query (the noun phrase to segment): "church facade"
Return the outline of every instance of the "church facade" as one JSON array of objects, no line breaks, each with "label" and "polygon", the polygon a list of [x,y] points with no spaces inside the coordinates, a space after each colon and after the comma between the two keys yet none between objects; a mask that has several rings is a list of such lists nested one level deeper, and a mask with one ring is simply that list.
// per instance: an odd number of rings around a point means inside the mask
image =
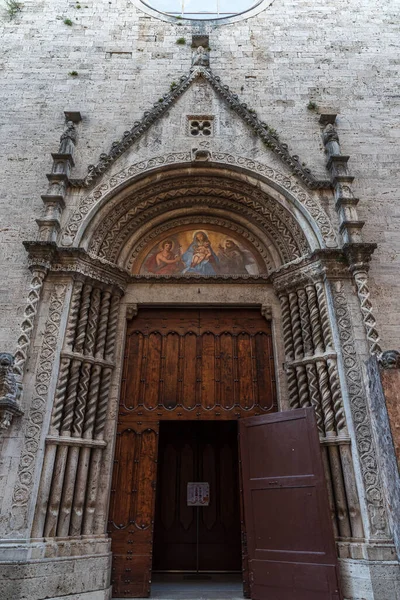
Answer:
[{"label": "church facade", "polygon": [[400,481],[380,371],[400,368],[398,351],[399,249],[398,127],[399,103],[392,82],[398,70],[398,28],[395,3],[261,1],[246,12],[199,19],[184,13],[164,13],[139,2],[9,4],[1,22],[5,50],[2,61],[1,230],[2,281],[0,367],[0,589],[2,599],[102,600],[151,596],[152,571],[242,571],[244,598],[383,600],[400,598]]}]

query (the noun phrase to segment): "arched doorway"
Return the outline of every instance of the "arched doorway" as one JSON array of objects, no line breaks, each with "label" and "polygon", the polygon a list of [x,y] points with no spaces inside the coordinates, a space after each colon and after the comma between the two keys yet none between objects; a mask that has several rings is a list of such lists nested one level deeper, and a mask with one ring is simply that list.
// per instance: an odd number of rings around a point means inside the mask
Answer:
[{"label": "arched doorway", "polygon": [[[344,376],[339,367],[340,349],[335,332],[335,315],[329,279],[331,263],[340,264],[343,258],[328,217],[315,198],[284,185],[241,169],[213,164],[195,164],[155,170],[117,185],[110,191],[95,190],[83,200],[62,231],[55,271],[81,273],[71,278],[65,341],[61,356],[57,395],[55,400],[33,528],[33,537],[54,536],[59,537],[104,536],[110,492],[121,378],[127,322],[146,307],[215,308],[257,309],[258,318],[263,314],[264,324],[271,320],[277,382],[277,404],[280,410],[313,408],[322,451],[332,525],[335,535],[348,540],[364,536],[348,431],[349,407],[345,408]],[[207,260],[214,270],[201,271]]]}]

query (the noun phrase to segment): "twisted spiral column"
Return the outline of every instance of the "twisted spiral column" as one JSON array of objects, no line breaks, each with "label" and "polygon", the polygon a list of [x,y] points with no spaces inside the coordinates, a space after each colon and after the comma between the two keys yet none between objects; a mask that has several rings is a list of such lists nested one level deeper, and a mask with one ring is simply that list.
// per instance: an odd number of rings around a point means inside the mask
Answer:
[{"label": "twisted spiral column", "polygon": [[102,373],[101,384],[97,409],[96,414],[96,419],[94,433],[94,439],[102,439],[106,420],[108,405],[108,401],[110,385],[111,381],[112,369],[110,368],[104,368]]},{"label": "twisted spiral column", "polygon": [[322,354],[324,350],[324,347],[322,331],[320,320],[320,315],[318,305],[317,296],[314,284],[310,284],[305,287],[308,302],[308,306],[310,315],[310,321],[312,337],[314,349],[315,354]]},{"label": "twisted spiral column", "polygon": [[311,329],[310,316],[308,310],[308,305],[306,293],[304,289],[300,289],[297,293],[300,317],[302,336],[304,352],[304,357],[312,356],[313,352],[312,332]]},{"label": "twisted spiral column", "polygon": [[61,434],[68,435],[70,434],[74,414],[74,410],[77,394],[77,388],[80,374],[81,360],[73,359],[71,366],[69,380],[68,382],[63,417],[61,427]]},{"label": "twisted spiral column", "polygon": [[110,309],[111,297],[111,292],[105,291],[102,296],[101,301],[99,320],[99,324],[97,334],[95,354],[96,358],[103,358],[107,335],[108,323]]},{"label": "twisted spiral column", "polygon": [[111,302],[108,324],[108,328],[105,347],[105,360],[113,360],[115,342],[119,309],[120,299],[120,295],[113,295]]},{"label": "twisted spiral column", "polygon": [[74,420],[72,430],[72,437],[80,437],[82,433],[86,404],[89,388],[90,377],[92,365],[86,362],[82,365],[81,372],[81,377],[80,377],[75,408]]},{"label": "twisted spiral column", "polygon": [[90,306],[88,316],[85,339],[84,346],[84,354],[92,356],[94,353],[95,341],[99,315],[100,302],[101,292],[99,288],[94,288],[91,295],[90,302]]},{"label": "twisted spiral column", "polygon": [[337,432],[343,432],[347,429],[340,384],[339,376],[337,366],[337,361],[333,358],[328,358],[327,363],[328,373],[329,379],[336,425]]},{"label": "twisted spiral column", "polygon": [[76,336],[74,346],[74,352],[82,353],[85,341],[86,333],[86,328],[89,316],[90,300],[92,290],[92,286],[86,283],[83,288],[82,299],[81,305],[79,313],[79,318],[76,332]]},{"label": "twisted spiral column", "polygon": [[87,439],[92,439],[93,431],[96,417],[96,413],[97,405],[99,394],[101,377],[102,367],[99,365],[94,365],[93,367],[88,396],[85,420],[83,428],[83,437]]},{"label": "twisted spiral column", "polygon": [[326,351],[333,351],[333,344],[332,333],[330,323],[329,313],[328,312],[324,284],[321,282],[317,282],[315,285],[317,294],[319,310],[320,317],[324,343]]},{"label": "twisted spiral column", "polygon": [[291,319],[293,336],[294,357],[297,359],[303,358],[303,347],[301,327],[300,314],[297,299],[297,295],[294,291],[289,294],[289,302]]},{"label": "twisted spiral column", "polygon": [[306,369],[308,382],[310,399],[312,407],[313,407],[315,412],[318,430],[320,435],[324,437],[324,420],[321,405],[321,401],[319,391],[317,374],[315,365],[312,363],[306,364]]},{"label": "twisted spiral column", "polygon": [[316,362],[316,366],[318,377],[318,383],[321,396],[321,403],[324,420],[325,435],[330,436],[335,435],[335,420],[332,408],[332,400],[329,385],[329,379],[327,369],[324,361],[320,360]]},{"label": "twisted spiral column", "polygon": [[59,434],[60,427],[64,408],[64,403],[66,395],[69,378],[71,360],[70,358],[62,357],[60,363],[59,375],[53,408],[51,425],[50,429],[50,433],[55,434]]},{"label": "twisted spiral column", "polygon": [[294,357],[293,337],[292,332],[290,314],[290,309],[288,297],[285,295],[280,295],[279,298],[281,306],[282,320],[283,334],[283,338],[286,357],[287,361],[292,361]]},{"label": "twisted spiral column", "polygon": [[21,332],[17,342],[17,346],[15,356],[14,370],[18,377],[22,379],[26,362],[36,315],[37,311],[44,279],[47,271],[45,268],[37,268],[33,270],[32,277],[28,294],[27,303],[24,313],[23,319],[20,328]]},{"label": "twisted spiral column", "polygon": [[286,373],[288,389],[289,401],[290,406],[292,409],[299,408],[300,406],[299,392],[298,388],[297,379],[295,372],[292,368],[287,368]]},{"label": "twisted spiral column", "polygon": [[[287,295],[281,294],[279,297],[281,307],[283,334],[286,361],[289,362],[293,361],[294,357],[294,351],[289,302]],[[300,407],[298,390],[296,376],[294,370],[287,365],[286,373],[288,388],[289,403],[292,409]]]},{"label": "twisted spiral column", "polygon": [[310,406],[309,392],[308,387],[308,382],[306,370],[305,366],[299,365],[295,367],[298,388],[299,394],[299,403],[302,408]]},{"label": "twisted spiral column", "polygon": [[72,350],[74,343],[76,330],[80,308],[83,285],[83,281],[77,281],[74,285],[71,301],[69,316],[67,326],[65,342],[65,346],[67,350]]}]

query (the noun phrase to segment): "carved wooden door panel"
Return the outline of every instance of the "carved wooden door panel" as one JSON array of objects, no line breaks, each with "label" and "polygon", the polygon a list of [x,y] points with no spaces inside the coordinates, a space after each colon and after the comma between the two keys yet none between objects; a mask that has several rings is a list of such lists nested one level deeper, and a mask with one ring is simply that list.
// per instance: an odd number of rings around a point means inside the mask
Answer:
[{"label": "carved wooden door panel", "polygon": [[120,410],[124,418],[157,419],[175,419],[218,418],[235,419],[250,414],[259,414],[275,411],[277,407],[272,343],[271,324],[255,309],[141,309],[138,315],[128,326]]},{"label": "carved wooden door panel", "polygon": [[331,521],[320,447],[314,411],[311,407],[272,415],[248,418],[240,422],[240,443],[243,473],[245,514],[248,543],[251,595],[252,600],[336,600],[340,600],[338,563]]},{"label": "carved wooden door panel", "polygon": [[128,323],[118,420],[118,428],[108,528],[112,541],[113,563],[113,597],[144,597],[150,593],[152,538],[155,498],[158,429],[160,421],[214,420],[222,421],[275,412],[277,408],[271,324],[263,317],[258,309],[238,309],[198,308],[184,309],[162,308],[140,308],[138,316]]},{"label": "carved wooden door panel", "polygon": [[157,469],[158,436],[159,422],[148,422],[144,423],[134,423],[130,425],[118,424],[115,457],[109,514],[108,531],[112,539],[113,562],[112,567],[112,584],[114,597],[147,597],[150,591],[153,526]]}]

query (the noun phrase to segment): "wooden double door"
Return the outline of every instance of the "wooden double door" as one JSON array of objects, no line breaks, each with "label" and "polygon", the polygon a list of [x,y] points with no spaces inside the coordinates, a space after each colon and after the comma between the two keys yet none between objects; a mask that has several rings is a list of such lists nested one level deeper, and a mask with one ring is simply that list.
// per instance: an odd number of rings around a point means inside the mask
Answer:
[{"label": "wooden double door", "polygon": [[[277,413],[271,327],[257,309],[142,309],[128,327],[119,413],[108,528],[112,541],[112,581],[114,597],[145,597],[151,595],[151,570],[224,571],[242,569],[245,594],[259,600],[339,600],[338,570],[317,431],[312,409],[301,409],[287,413]],[[199,509],[190,505],[188,483],[209,485],[209,503]]]}]

